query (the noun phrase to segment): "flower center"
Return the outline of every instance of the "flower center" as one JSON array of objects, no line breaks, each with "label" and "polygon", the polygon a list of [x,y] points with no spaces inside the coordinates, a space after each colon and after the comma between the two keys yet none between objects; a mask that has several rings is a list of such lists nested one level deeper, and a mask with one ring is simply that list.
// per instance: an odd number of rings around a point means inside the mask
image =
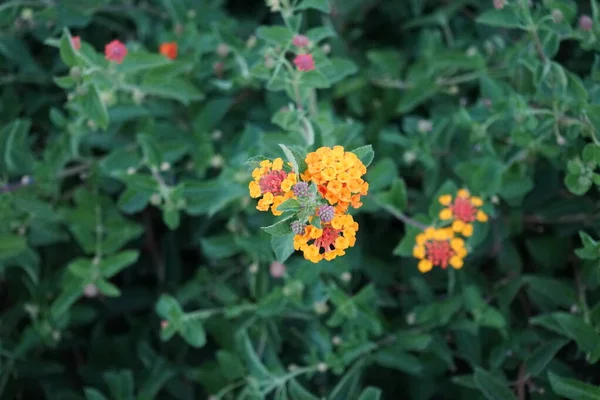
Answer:
[{"label": "flower center", "polygon": [[275,195],[279,195],[283,194],[281,187],[282,182],[284,181],[287,175],[285,171],[280,170],[278,171],[272,171],[260,178],[259,185],[262,194],[269,192]]},{"label": "flower center", "polygon": [[434,266],[439,266],[444,269],[448,266],[449,261],[455,254],[454,250],[451,249],[450,243],[446,240],[441,241],[430,241],[425,244],[427,254],[427,258],[432,262]]},{"label": "flower center", "polygon": [[470,199],[466,198],[467,199],[458,197],[450,207],[456,219],[458,219],[468,223],[475,221],[476,217],[477,209],[471,203]]},{"label": "flower center", "polygon": [[324,227],[322,235],[320,238],[316,239],[314,243],[317,247],[322,248],[326,252],[331,251],[334,244],[336,240],[339,236],[340,231],[335,229],[331,227]]}]

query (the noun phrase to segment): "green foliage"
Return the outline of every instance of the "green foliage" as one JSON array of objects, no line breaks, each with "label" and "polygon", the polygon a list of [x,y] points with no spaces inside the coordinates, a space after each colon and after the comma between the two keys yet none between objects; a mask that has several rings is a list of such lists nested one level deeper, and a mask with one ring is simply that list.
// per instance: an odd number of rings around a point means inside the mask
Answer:
[{"label": "green foliage", "polygon": [[[352,0],[268,0],[257,2],[225,0],[75,1],[12,0],[0,3],[0,294],[0,399],[146,400],[155,399],[281,400],[600,399],[600,214],[598,210],[600,167],[600,8],[597,0],[366,1]],[[349,213],[359,226],[356,243],[335,259],[311,264],[294,246],[293,221],[321,229],[327,222],[313,216],[328,201],[319,195],[325,189],[311,182],[306,198],[288,198],[278,206],[281,216],[259,211],[248,193],[253,171],[263,160],[284,159],[286,173],[308,171],[307,154],[322,147],[343,146],[367,167],[368,192]],[[418,243],[428,226],[457,228],[444,215],[444,195],[455,199],[462,187],[482,202],[471,235],[464,235],[464,265],[419,272]],[[105,44],[119,39],[128,50],[121,63],[105,58]],[[177,57],[161,55],[160,44],[177,43]],[[315,67],[302,68],[296,56],[309,54]]]}]

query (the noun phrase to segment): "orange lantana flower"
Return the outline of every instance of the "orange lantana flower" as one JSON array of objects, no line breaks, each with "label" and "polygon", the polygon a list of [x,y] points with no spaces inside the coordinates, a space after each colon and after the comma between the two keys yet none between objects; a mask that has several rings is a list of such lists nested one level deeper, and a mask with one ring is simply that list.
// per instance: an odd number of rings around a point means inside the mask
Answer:
[{"label": "orange lantana flower", "polygon": [[488,220],[487,214],[478,208],[483,206],[483,200],[479,197],[470,195],[469,191],[465,189],[459,189],[454,200],[451,195],[447,194],[439,197],[439,203],[447,207],[440,211],[439,216],[441,220],[452,220],[452,229],[456,232],[461,234],[466,237],[470,237],[473,233],[473,227],[472,223],[475,221],[484,222]]},{"label": "orange lantana flower", "polygon": [[178,50],[178,46],[176,42],[166,42],[161,44],[159,48],[159,52],[163,55],[172,60],[177,58]]}]

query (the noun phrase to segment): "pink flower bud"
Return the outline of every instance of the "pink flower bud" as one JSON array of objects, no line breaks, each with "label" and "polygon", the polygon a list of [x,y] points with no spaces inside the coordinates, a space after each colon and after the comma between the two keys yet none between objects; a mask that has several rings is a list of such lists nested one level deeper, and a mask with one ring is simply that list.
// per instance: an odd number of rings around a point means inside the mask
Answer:
[{"label": "pink flower bud", "polygon": [[286,271],[286,266],[276,261],[275,261],[271,263],[270,268],[270,273],[273,278],[281,278],[285,275]]},{"label": "pink flower bud", "polygon": [[582,15],[579,19],[578,23],[579,23],[580,30],[581,29],[585,31],[590,31],[592,30],[593,22],[592,18],[587,15]]},{"label": "pink flower bud", "polygon": [[310,41],[308,37],[304,35],[296,35],[293,39],[292,44],[297,47],[305,47],[309,45],[310,43]]},{"label": "pink flower bud", "polygon": [[504,8],[505,4],[506,4],[505,0],[494,0],[493,3],[494,7],[499,10]]}]

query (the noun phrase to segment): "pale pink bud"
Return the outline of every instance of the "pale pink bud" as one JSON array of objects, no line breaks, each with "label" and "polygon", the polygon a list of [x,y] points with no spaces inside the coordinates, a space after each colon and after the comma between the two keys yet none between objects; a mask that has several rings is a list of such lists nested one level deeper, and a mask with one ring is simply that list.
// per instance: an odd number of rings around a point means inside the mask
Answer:
[{"label": "pale pink bud", "polygon": [[273,278],[281,278],[285,275],[286,271],[286,266],[276,261],[275,261],[271,263],[270,268],[270,273]]}]

